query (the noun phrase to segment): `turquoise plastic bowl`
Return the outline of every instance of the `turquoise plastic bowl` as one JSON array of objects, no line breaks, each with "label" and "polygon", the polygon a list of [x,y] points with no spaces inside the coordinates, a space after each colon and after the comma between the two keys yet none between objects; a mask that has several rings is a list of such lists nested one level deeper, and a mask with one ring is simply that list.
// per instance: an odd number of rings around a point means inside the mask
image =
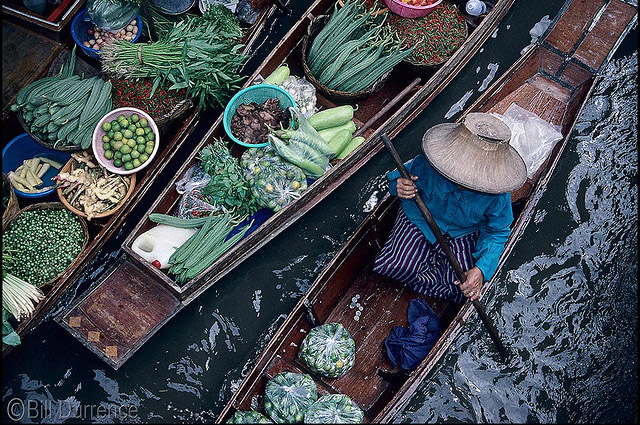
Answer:
[{"label": "turquoise plastic bowl", "polygon": [[271,98],[278,98],[280,107],[285,110],[289,107],[296,107],[293,97],[285,90],[277,86],[268,84],[261,84],[248,87],[240,91],[230,100],[225,109],[223,117],[223,122],[224,130],[232,141],[242,146],[252,148],[266,147],[270,143],[252,144],[243,142],[238,139],[232,134],[231,127],[232,118],[235,113],[237,108],[242,104],[247,104],[254,102],[261,104]]}]

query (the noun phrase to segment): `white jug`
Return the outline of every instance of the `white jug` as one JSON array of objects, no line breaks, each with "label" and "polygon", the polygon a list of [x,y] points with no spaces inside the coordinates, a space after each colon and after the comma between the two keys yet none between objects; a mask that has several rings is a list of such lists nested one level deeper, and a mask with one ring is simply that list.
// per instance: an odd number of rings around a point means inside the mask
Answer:
[{"label": "white jug", "polygon": [[132,250],[148,261],[152,263],[157,260],[160,264],[160,269],[166,269],[170,267],[168,261],[171,255],[194,234],[196,233],[196,229],[190,228],[181,228],[160,224],[141,234],[135,239],[132,245]]}]

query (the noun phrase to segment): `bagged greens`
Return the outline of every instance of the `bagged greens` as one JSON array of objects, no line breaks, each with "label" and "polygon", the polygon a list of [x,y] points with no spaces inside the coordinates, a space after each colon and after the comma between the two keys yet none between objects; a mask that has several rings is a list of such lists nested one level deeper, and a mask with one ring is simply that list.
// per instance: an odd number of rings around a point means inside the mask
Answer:
[{"label": "bagged greens", "polygon": [[274,152],[272,148],[268,146],[264,148],[250,148],[243,153],[240,162],[244,176],[251,186],[252,193],[259,205],[277,211],[293,200],[298,199],[307,188],[306,178],[302,169],[288,162]]},{"label": "bagged greens", "polygon": [[313,328],[304,339],[299,349],[298,356],[311,370],[321,375],[333,378],[342,376],[348,372],[353,366],[355,362],[355,342],[351,337],[347,329],[338,323],[329,323]]},{"label": "bagged greens", "polygon": [[265,410],[274,422],[279,423],[299,423],[303,421],[305,413],[309,406],[317,400],[317,390],[314,382],[310,375],[290,372],[283,372],[278,374],[271,380],[267,383],[264,397]]},{"label": "bagged greens", "polygon": [[262,414],[256,411],[236,411],[232,417],[226,423],[233,424],[271,424],[274,423]]},{"label": "bagged greens", "polygon": [[96,26],[107,31],[118,31],[125,27],[135,18],[139,11],[139,6],[135,4],[137,1],[127,0],[87,0],[87,15]]},{"label": "bagged greens", "polygon": [[363,419],[363,412],[348,396],[341,394],[328,394],[321,397],[313,404],[309,407],[305,414],[304,422],[310,424],[352,424],[361,423]]}]

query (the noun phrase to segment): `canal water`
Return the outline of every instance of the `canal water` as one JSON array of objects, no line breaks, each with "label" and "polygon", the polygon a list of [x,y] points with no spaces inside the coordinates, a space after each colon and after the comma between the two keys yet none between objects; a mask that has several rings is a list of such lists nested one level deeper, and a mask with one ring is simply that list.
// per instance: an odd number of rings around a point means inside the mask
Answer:
[{"label": "canal water", "polygon": [[[626,39],[585,109],[532,220],[515,251],[484,300],[487,309],[514,355],[506,365],[500,362],[479,320],[474,316],[396,420],[407,422],[637,422],[638,333],[637,292],[637,30]],[[381,152],[318,206],[189,305],[154,336],[118,371],[112,370],[48,318],[3,360],[3,422],[18,418],[22,422],[212,422],[285,317],[387,189],[383,174],[394,166],[386,153]],[[518,0],[493,37],[432,104],[394,140],[402,158],[409,159],[418,153],[420,136],[433,124],[452,120],[516,60],[546,22],[553,19],[564,1],[531,2]],[[51,317],[102,275],[121,255],[118,247],[162,188],[158,184],[150,189],[143,207],[135,211],[51,313]],[[310,1],[289,1],[292,17],[277,17],[269,22],[269,32],[247,67],[252,70],[276,44],[293,21],[302,15]],[[166,181],[206,130],[205,125],[197,128],[191,146],[185,146],[159,181]],[[98,415],[98,408],[117,415]],[[211,122],[216,115],[212,111],[205,120]]]}]

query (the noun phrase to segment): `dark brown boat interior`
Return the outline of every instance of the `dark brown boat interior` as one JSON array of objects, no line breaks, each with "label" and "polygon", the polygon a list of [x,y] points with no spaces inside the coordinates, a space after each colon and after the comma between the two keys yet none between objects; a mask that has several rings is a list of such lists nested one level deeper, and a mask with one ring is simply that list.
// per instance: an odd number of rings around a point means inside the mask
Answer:
[{"label": "dark brown boat interior", "polygon": [[[319,392],[348,394],[365,412],[365,421],[381,422],[388,420],[391,404],[395,404],[407,394],[404,390],[410,382],[425,376],[428,370],[410,374],[396,373],[387,357],[384,341],[394,326],[407,326],[407,309],[411,298],[424,297],[400,283],[372,272],[373,261],[390,233],[400,203],[394,198],[386,197],[368,218],[322,273],[274,336],[254,367],[218,418],[218,423],[226,422],[236,410],[264,410],[262,399],[267,381],[279,372],[287,370],[312,375]],[[513,103],[536,114],[545,120],[560,127],[565,139],[557,145],[547,161],[526,185],[513,195],[514,206],[531,196],[538,180],[553,169],[593,84],[595,75],[635,15],[632,7],[618,1],[585,2],[576,0],[570,3],[541,46],[531,51],[518,62],[477,101],[465,113],[478,111],[502,113]],[[311,327],[328,322],[339,322],[348,329],[356,343],[356,361],[354,367],[342,378],[332,379],[319,376],[308,369],[297,358],[298,348]],[[445,334],[463,321],[458,314],[462,306],[451,302],[426,298],[440,318]],[[350,303],[357,294],[364,309],[358,321]],[[516,217],[512,226],[522,228],[529,218],[519,215],[521,208],[514,208]],[[422,364],[433,363],[434,348]],[[509,242],[509,252],[518,235],[514,232]],[[592,39],[591,34],[608,34],[606,38]],[[572,36],[571,46],[566,42]]]}]

